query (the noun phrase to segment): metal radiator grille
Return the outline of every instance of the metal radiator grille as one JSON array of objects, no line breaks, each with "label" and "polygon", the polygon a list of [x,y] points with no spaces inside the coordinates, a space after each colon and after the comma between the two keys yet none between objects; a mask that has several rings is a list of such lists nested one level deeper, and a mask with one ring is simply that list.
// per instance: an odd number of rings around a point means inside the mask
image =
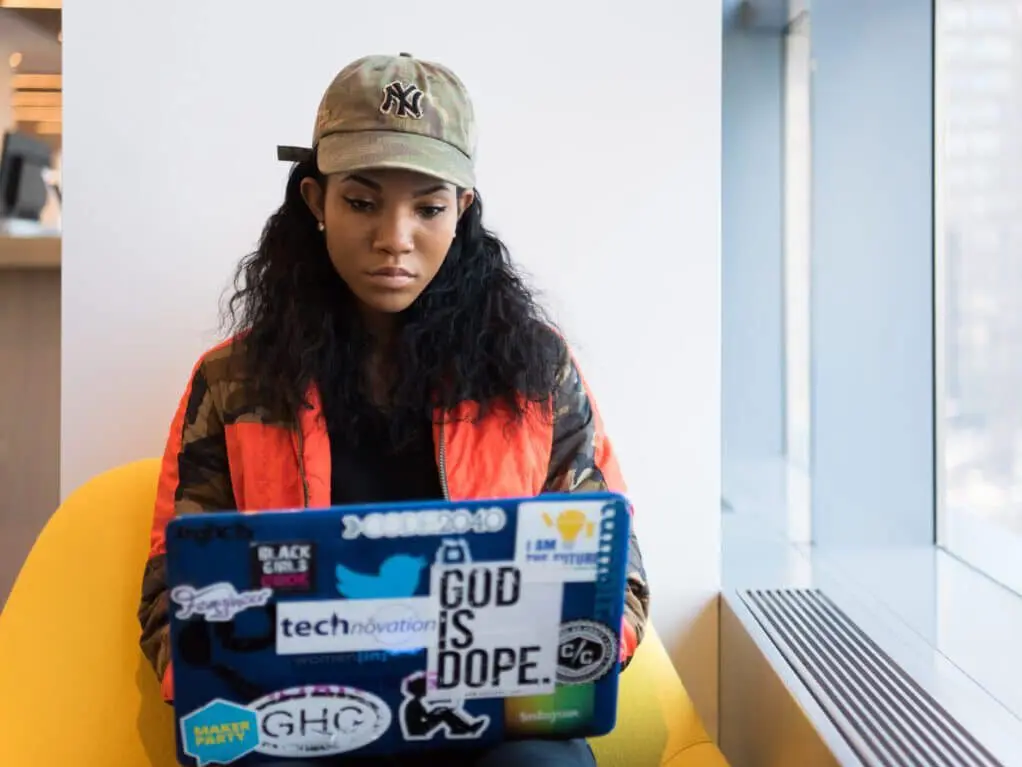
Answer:
[{"label": "metal radiator grille", "polygon": [[814,589],[747,590],[739,594],[768,635],[865,764],[886,767],[1004,767],[976,739],[909,676],[821,591]]}]

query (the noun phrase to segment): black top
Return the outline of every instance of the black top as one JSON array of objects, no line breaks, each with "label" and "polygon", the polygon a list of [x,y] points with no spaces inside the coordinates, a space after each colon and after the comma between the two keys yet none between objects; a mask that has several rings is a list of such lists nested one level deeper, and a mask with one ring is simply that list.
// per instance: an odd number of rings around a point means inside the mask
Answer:
[{"label": "black top", "polygon": [[[331,449],[331,501],[332,505],[443,499],[443,494],[435,453],[431,424],[427,421],[414,439],[397,447],[391,441],[386,415],[375,408],[365,408],[354,423],[344,424],[344,417],[331,419],[329,430]],[[352,434],[351,429],[357,429],[357,434]]]}]

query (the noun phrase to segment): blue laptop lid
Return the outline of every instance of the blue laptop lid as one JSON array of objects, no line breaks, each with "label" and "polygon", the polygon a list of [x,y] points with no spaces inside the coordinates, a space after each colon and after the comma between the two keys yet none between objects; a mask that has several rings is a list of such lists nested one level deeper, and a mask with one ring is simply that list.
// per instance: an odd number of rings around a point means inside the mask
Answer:
[{"label": "blue laptop lid", "polygon": [[537,737],[586,737],[610,732],[616,719],[620,625],[622,621],[630,518],[628,503],[620,494],[546,495],[538,498],[361,506],[307,511],[183,515],[167,527],[167,571],[179,762],[183,764],[250,764],[341,755],[362,756],[432,748],[481,747],[506,739]]}]

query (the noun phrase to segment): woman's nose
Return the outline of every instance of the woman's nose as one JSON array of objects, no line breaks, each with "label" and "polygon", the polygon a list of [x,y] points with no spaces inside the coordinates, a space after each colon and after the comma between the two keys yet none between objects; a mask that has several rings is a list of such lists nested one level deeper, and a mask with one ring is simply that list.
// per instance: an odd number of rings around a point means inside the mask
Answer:
[{"label": "woman's nose", "polygon": [[396,211],[390,214],[382,216],[374,236],[374,248],[383,252],[394,255],[399,255],[410,252],[414,245],[414,232],[415,222],[413,216],[403,211]]}]

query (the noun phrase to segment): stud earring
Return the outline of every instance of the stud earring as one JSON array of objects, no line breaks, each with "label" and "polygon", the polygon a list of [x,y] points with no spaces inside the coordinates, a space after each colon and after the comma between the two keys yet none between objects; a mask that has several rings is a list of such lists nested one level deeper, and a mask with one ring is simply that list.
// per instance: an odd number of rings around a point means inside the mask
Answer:
[{"label": "stud earring", "polygon": [[325,231],[325,224],[323,221],[319,221],[318,224],[318,230],[321,232]]}]

